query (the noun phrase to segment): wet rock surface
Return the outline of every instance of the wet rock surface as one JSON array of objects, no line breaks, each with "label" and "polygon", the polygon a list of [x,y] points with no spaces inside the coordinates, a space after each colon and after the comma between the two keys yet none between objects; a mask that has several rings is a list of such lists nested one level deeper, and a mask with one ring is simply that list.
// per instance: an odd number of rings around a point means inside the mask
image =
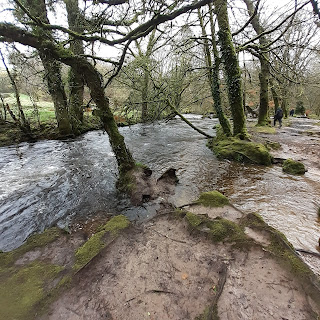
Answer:
[{"label": "wet rock surface", "polygon": [[[75,276],[70,286],[49,308],[44,316],[37,318],[42,320],[85,319],[195,319],[200,316],[216,312],[220,319],[312,319],[320,314],[320,302],[308,287],[310,284],[309,280],[301,280],[288,268],[284,267],[283,262],[269,251],[270,233],[257,231],[248,233],[248,242],[254,241],[245,249],[236,247],[234,242],[212,242],[206,232],[197,231],[189,225],[185,218],[177,218],[175,212],[157,217],[122,234]],[[203,206],[194,207],[194,211],[201,217],[210,216],[217,217],[216,209],[207,209],[206,213],[201,211]],[[237,217],[244,217],[243,213],[237,212]],[[219,210],[226,211],[231,210],[226,207]]]}]

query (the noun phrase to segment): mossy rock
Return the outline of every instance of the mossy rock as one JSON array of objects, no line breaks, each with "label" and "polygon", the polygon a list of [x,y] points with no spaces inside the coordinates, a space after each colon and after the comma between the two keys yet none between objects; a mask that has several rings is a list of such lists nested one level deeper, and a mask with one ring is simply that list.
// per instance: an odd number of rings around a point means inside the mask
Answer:
[{"label": "mossy rock", "polygon": [[101,250],[106,247],[107,243],[104,239],[104,236],[108,233],[110,234],[110,238],[113,239],[117,236],[120,231],[127,228],[130,224],[129,220],[123,215],[119,215],[114,217],[107,223],[99,228],[99,231],[92,236],[88,241],[78,248],[75,254],[76,260],[75,265],[74,263],[73,269],[76,273],[78,271],[88,264],[94,257],[98,255]]},{"label": "mossy rock", "polygon": [[277,142],[269,141],[268,140],[265,144],[269,151],[270,150],[277,150],[281,148],[281,144]]},{"label": "mossy rock", "polygon": [[284,161],[282,167],[283,171],[287,173],[297,175],[301,175],[305,174],[306,170],[304,164],[300,162],[292,160],[293,159],[288,159]]},{"label": "mossy rock", "polygon": [[0,252],[0,274],[3,269],[5,269],[16,261],[19,257],[28,252],[36,248],[43,247],[56,240],[62,235],[63,232],[64,231],[56,227],[46,229],[43,233],[39,234],[35,234],[31,235],[23,245],[16,249],[10,252]]},{"label": "mossy rock", "polygon": [[[203,232],[208,235],[210,239],[214,242],[219,242],[223,241],[230,242],[239,242],[240,244],[246,241],[247,237],[244,232],[244,228],[236,223],[232,221],[219,217],[211,219],[206,216],[200,216],[190,212],[184,212],[183,214],[189,225],[193,231],[196,230],[201,233]],[[181,211],[177,217],[182,218],[182,212]]]},{"label": "mossy rock", "polygon": [[36,261],[31,264],[19,269],[15,272],[9,273],[5,279],[1,282],[0,289],[0,319],[30,320],[35,318],[36,311],[36,305],[46,297],[48,293],[46,287],[48,283],[54,280],[63,268],[64,267],[44,263]]},{"label": "mossy rock", "polygon": [[220,192],[216,191],[209,191],[211,192],[206,192],[201,194],[199,198],[199,199],[194,202],[196,204],[200,204],[206,207],[222,207],[229,204],[229,200],[223,195]]},{"label": "mossy rock", "polygon": [[213,139],[209,142],[208,146],[215,154],[219,159],[226,159],[235,161],[239,162],[256,164],[267,165],[271,165],[272,161],[272,157],[267,148],[263,144],[259,143],[252,142],[247,140],[241,140],[234,137],[230,137],[232,138]]},{"label": "mossy rock", "polygon": [[215,242],[227,241],[229,242],[240,241],[242,242],[246,237],[246,236],[242,228],[237,224],[229,220],[222,218],[219,217],[213,220],[207,221],[206,225],[210,230],[209,235],[211,239]]},{"label": "mossy rock", "polygon": [[188,212],[187,212],[185,216],[190,226],[194,227],[198,227],[203,221],[200,217],[195,214]]}]

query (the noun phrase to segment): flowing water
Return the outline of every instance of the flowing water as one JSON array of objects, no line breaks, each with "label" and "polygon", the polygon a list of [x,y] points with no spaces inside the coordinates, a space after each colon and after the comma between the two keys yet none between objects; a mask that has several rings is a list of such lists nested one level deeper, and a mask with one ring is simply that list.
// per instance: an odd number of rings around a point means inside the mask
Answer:
[{"label": "flowing water", "polygon": [[[94,131],[74,140],[62,141],[42,141],[34,143],[23,143],[16,146],[0,148],[1,155],[0,164],[0,250],[6,251],[18,247],[31,233],[41,231],[51,225],[67,226],[71,221],[101,213],[125,213],[132,221],[152,216],[156,211],[156,204],[147,204],[139,208],[133,208],[125,198],[117,193],[115,186],[117,175],[116,161],[109,144],[107,135],[100,131]],[[317,211],[320,206],[320,168],[312,168],[303,176],[293,176],[283,173],[280,166],[266,167],[233,163],[226,161],[219,161],[206,146],[207,140],[184,123],[179,119],[145,125],[140,124],[120,129],[136,161],[147,164],[158,177],[169,168],[176,168],[179,181],[175,194],[170,200],[178,207],[196,199],[201,192],[217,189],[225,194],[239,208],[247,212],[258,212],[273,226],[284,232],[294,246],[314,251],[320,232],[320,225],[317,219]],[[191,120],[195,125],[210,134],[214,135],[213,126],[217,124],[217,119],[203,119],[194,115]],[[302,139],[311,139],[317,149],[320,145],[320,138],[305,136]],[[291,129],[283,132],[286,136],[301,134]]]}]

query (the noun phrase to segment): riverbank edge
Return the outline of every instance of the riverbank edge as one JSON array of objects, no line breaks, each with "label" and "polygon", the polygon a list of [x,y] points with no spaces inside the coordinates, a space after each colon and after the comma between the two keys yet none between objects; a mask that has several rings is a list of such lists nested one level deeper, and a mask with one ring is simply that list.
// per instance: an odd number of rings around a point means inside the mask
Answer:
[{"label": "riverbank edge", "polygon": [[[32,236],[20,247],[8,253],[0,253],[0,304],[5,307],[0,312],[4,318],[25,319],[23,320],[33,319],[47,312],[49,306],[76,283],[81,280],[81,271],[90,268],[90,264],[101,256],[101,252],[107,250],[117,238],[126,233],[135,232],[135,227],[124,216],[120,215],[112,218],[107,222],[96,228],[91,235],[86,235],[80,231],[71,233],[55,228],[48,229],[44,233]],[[216,191],[201,196],[195,203],[191,204],[192,211],[187,208],[177,209],[169,214],[159,215],[153,219],[155,226],[158,219],[172,219],[186,225],[190,236],[204,241],[208,240],[215,244],[223,244],[227,251],[238,252],[249,251],[254,247],[265,252],[296,279],[300,282],[305,294],[309,296],[320,309],[320,280],[302,260],[283,234],[270,226],[257,214],[246,214],[236,209],[242,216],[238,219],[229,219],[221,216],[221,211],[216,211],[218,207],[225,209],[233,206]],[[217,307],[219,299],[215,299],[213,305],[206,307],[203,313],[198,319],[218,319]],[[250,237],[246,232],[247,228],[268,238],[268,244],[259,242],[257,237]],[[198,209],[199,213],[193,213],[194,208]],[[206,210],[211,210],[209,214]]]}]

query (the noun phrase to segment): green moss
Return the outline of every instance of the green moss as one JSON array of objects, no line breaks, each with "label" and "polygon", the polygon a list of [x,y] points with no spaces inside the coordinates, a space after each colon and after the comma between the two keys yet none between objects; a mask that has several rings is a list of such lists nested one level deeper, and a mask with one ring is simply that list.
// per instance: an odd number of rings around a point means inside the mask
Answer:
[{"label": "green moss", "polygon": [[209,142],[208,147],[213,150],[216,156],[221,159],[227,159],[236,161],[256,164],[267,165],[271,165],[272,157],[267,149],[263,144],[252,142],[246,140],[242,140],[232,137],[234,138],[217,139],[213,139]]},{"label": "green moss", "polygon": [[218,320],[220,319],[218,315],[217,305],[215,304],[213,308],[211,307],[209,307],[205,308],[204,312],[200,315],[195,318],[195,320]]},{"label": "green moss", "polygon": [[272,134],[276,134],[276,128],[274,127],[269,126],[267,122],[266,125],[257,125],[251,129],[254,131],[260,133]]},{"label": "green moss", "polygon": [[20,269],[15,273],[9,276],[1,283],[0,290],[0,319],[11,319],[20,320],[34,319],[35,309],[35,305],[41,301],[46,296],[47,292],[45,288],[47,282],[52,281],[63,268],[60,266],[51,265],[38,262],[34,262],[26,267]]},{"label": "green moss", "polygon": [[237,224],[229,220],[218,217],[219,218],[217,218],[213,220],[207,221],[206,225],[210,230],[210,237],[214,242],[227,241],[231,242],[239,240],[244,240],[242,239],[246,238],[245,234],[242,228]]},{"label": "green moss", "polygon": [[197,215],[189,212],[187,212],[186,215],[185,215],[188,222],[192,227],[196,227],[200,225],[202,223],[202,219]]},{"label": "green moss", "polygon": [[269,150],[274,149],[272,150],[277,150],[281,148],[281,144],[277,142],[269,141],[268,140],[265,144],[268,149]]},{"label": "green moss", "polygon": [[76,260],[75,264],[73,268],[74,271],[78,271],[86,265],[106,246],[106,243],[103,239],[104,236],[108,231],[113,238],[122,230],[128,227],[130,224],[129,220],[125,216],[119,215],[114,217],[110,221],[100,228],[100,231],[93,235],[87,242],[77,249],[75,254]]},{"label": "green moss", "polygon": [[142,163],[138,162],[136,162],[135,165],[137,168],[148,169],[150,168],[146,165]]},{"label": "green moss", "polygon": [[52,242],[56,240],[61,235],[63,231],[58,228],[54,227],[46,230],[43,233],[31,235],[26,242],[20,247],[10,252],[0,252],[0,273],[5,268],[10,265],[21,256],[27,252],[32,250],[38,247],[43,247]]},{"label": "green moss", "polygon": [[282,168],[284,172],[291,174],[297,175],[301,175],[305,173],[306,171],[305,167],[302,162],[295,161],[291,159],[284,160]]},{"label": "green moss", "polygon": [[198,200],[195,201],[195,203],[200,204],[206,207],[222,207],[229,204],[229,200],[223,195],[220,192],[216,191],[209,191],[211,192],[206,192],[201,194]]},{"label": "green moss", "polygon": [[76,260],[75,264],[73,268],[76,272],[82,268],[92,260],[106,245],[103,241],[102,238],[106,232],[104,231],[100,231],[92,236],[84,245],[77,249],[76,254],[75,253]]},{"label": "green moss", "polygon": [[122,230],[128,227],[129,227],[130,223],[128,219],[124,216],[123,215],[119,215],[110,219],[110,221],[104,225],[103,230],[105,230],[107,232],[111,232],[112,235],[116,235]]}]

